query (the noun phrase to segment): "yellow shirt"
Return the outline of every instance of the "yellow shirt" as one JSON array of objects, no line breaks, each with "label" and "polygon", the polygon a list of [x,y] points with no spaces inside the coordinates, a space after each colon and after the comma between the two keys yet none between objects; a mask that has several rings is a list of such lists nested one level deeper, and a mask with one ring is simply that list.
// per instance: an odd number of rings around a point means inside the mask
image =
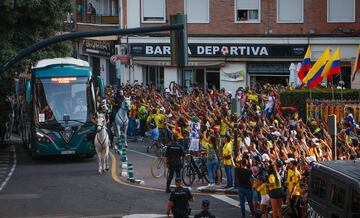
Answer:
[{"label": "yellow shirt", "polygon": [[[165,122],[165,115],[163,114],[159,114],[157,115],[158,119],[159,119],[157,125],[158,123],[158,128],[160,129],[164,129],[165,125],[164,126]],[[156,122],[156,119],[155,120]]]},{"label": "yellow shirt", "polygon": [[312,146],[309,150],[309,156],[315,156],[315,148],[312,148]]},{"label": "yellow shirt", "polygon": [[291,169],[288,169],[286,180],[286,183],[289,184],[292,176],[294,173],[295,172]]},{"label": "yellow shirt", "polygon": [[289,192],[291,193],[292,190],[295,184],[295,190],[293,195],[300,196],[301,194],[300,181],[300,177],[301,175],[299,171],[297,170],[296,169],[293,173],[293,175],[291,177],[289,185]]},{"label": "yellow shirt", "polygon": [[[224,146],[222,151],[223,157],[231,156],[232,158],[233,148],[233,143],[235,142],[231,141],[227,143]],[[232,166],[232,161],[230,157],[230,159],[226,159],[224,158],[223,161],[224,165],[231,166]]]},{"label": "yellow shirt", "polygon": [[265,194],[269,194],[268,193],[267,187],[265,183],[263,183],[263,184],[256,188],[256,189],[260,194],[262,196],[267,195]]},{"label": "yellow shirt", "polygon": [[274,189],[281,188],[281,186],[280,177],[279,180],[276,184],[276,180],[274,174],[270,174],[268,177],[268,180],[270,184],[274,184],[276,186],[270,187],[269,188],[270,191]]},{"label": "yellow shirt", "polygon": [[220,126],[220,135],[224,136],[225,135],[227,130],[227,126],[225,122],[223,121],[221,121]]},{"label": "yellow shirt", "polygon": [[183,135],[181,131],[181,128],[177,126],[173,129],[172,133],[176,135],[178,139],[184,139]]}]

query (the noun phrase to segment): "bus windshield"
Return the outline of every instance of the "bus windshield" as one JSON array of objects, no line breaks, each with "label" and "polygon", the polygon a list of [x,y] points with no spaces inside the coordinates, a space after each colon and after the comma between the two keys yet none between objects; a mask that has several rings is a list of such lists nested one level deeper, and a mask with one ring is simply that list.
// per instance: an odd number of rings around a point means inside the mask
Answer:
[{"label": "bus windshield", "polygon": [[95,99],[93,87],[89,77],[54,77],[52,78],[37,78],[35,81],[34,93],[35,115],[35,121],[36,125],[57,124],[65,125],[65,117],[70,120],[67,124],[72,125],[86,123],[91,118],[95,111]]}]

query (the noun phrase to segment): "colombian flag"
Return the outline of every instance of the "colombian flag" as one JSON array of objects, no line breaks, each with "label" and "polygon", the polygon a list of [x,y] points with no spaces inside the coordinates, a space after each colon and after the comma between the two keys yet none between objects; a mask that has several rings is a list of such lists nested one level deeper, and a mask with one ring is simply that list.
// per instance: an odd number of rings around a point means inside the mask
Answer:
[{"label": "colombian flag", "polygon": [[328,76],[326,77],[331,78],[332,75],[340,74],[341,73],[340,58],[341,60],[340,54],[340,50],[338,47],[336,50],[330,58],[325,67],[321,76],[323,77]]},{"label": "colombian flag", "polygon": [[326,64],[329,59],[330,53],[330,49],[328,48],[326,48],[322,55],[319,58],[314,65],[310,70],[303,80],[303,83],[306,83],[309,88],[313,88],[314,87],[323,80],[322,74]]},{"label": "colombian flag", "polygon": [[354,81],[356,73],[360,70],[360,46],[359,44],[357,54],[355,60],[353,75],[352,81]]},{"label": "colombian flag", "polygon": [[303,80],[309,71],[311,67],[310,63],[311,55],[311,50],[309,45],[306,52],[306,53],[303,60],[300,68],[298,72],[298,79],[299,77],[300,81],[304,81]]}]

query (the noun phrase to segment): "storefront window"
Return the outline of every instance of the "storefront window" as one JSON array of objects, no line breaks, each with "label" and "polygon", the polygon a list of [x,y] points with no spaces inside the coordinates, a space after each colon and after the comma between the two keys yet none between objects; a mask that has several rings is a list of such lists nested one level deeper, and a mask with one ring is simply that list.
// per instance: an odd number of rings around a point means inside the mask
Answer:
[{"label": "storefront window", "polygon": [[151,66],[146,66],[144,67],[145,81],[147,85],[149,85],[151,84],[156,86],[159,89],[164,89],[164,69],[163,67]]}]

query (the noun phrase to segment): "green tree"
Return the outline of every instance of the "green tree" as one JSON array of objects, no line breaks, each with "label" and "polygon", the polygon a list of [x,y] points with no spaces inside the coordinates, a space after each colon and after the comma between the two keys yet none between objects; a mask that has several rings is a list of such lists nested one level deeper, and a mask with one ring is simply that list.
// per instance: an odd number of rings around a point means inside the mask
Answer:
[{"label": "green tree", "polygon": [[[60,34],[63,22],[66,18],[66,14],[73,11],[72,4],[72,0],[0,0],[0,64],[18,51],[44,39]],[[0,96],[4,96],[11,91],[11,84],[16,72],[24,72],[30,69],[31,64],[35,63],[38,59],[70,56],[72,53],[72,42],[61,42],[38,51],[14,65],[14,66],[5,72],[0,72]]]}]

